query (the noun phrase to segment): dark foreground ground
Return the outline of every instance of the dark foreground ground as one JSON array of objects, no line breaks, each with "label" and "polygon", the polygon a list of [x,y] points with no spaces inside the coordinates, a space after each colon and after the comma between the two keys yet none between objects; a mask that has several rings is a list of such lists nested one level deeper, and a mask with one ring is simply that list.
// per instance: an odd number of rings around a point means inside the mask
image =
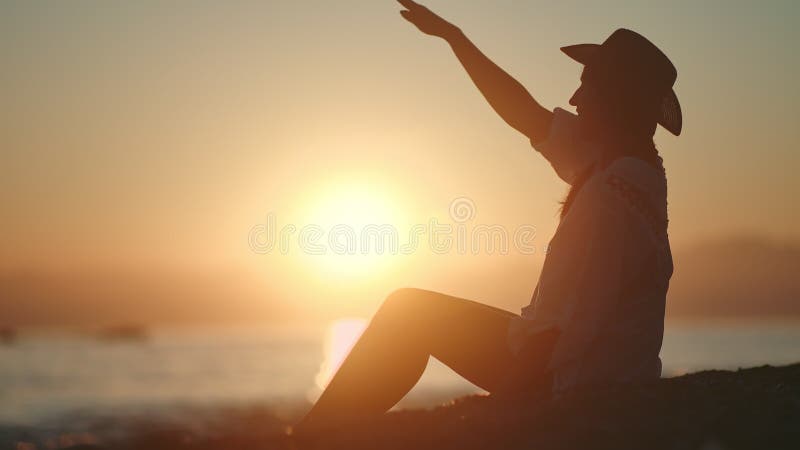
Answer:
[{"label": "dark foreground ground", "polygon": [[783,367],[766,366],[735,371],[707,371],[659,381],[653,385],[611,389],[573,394],[558,401],[525,406],[501,405],[486,397],[467,397],[433,410],[412,410],[390,413],[380,419],[344,430],[299,438],[286,436],[282,431],[286,422],[264,408],[229,412],[201,426],[182,426],[152,419],[138,419],[88,422],[82,430],[42,437],[41,431],[0,427],[0,448],[25,449],[61,448],[84,449],[329,449],[581,449],[800,449],[800,363]]}]

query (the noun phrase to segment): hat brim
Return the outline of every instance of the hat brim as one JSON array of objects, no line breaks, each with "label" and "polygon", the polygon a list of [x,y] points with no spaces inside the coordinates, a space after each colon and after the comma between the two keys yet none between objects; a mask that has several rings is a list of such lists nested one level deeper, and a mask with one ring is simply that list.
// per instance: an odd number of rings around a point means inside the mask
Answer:
[{"label": "hat brim", "polygon": [[582,64],[587,65],[593,61],[601,46],[598,44],[578,44],[574,45],[566,46],[560,48],[565,54],[574,60]]},{"label": "hat brim", "polygon": [[[682,128],[682,113],[679,101],[674,90],[672,88],[662,101],[660,116],[657,122],[671,133],[676,136],[680,135]],[[574,60],[584,65],[591,64],[595,59],[601,46],[598,44],[578,44],[562,47],[561,51]]]}]

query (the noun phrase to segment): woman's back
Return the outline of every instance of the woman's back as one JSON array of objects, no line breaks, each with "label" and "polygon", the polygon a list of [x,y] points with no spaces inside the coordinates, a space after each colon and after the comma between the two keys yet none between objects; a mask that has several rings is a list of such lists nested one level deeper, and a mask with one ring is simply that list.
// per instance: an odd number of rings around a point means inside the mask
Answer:
[{"label": "woman's back", "polygon": [[[596,170],[583,185],[563,218],[551,242],[537,288],[530,305],[523,309],[521,319],[514,322],[509,337],[513,348],[520,348],[528,336],[554,327],[561,333],[548,367],[554,372],[554,390],[564,390],[579,385],[636,381],[660,376],[659,352],[663,335],[663,323],[666,294],[672,271],[672,261],[667,232],[667,195],[665,174],[652,165],[634,157],[621,157]],[[548,140],[534,145],[551,163],[559,174],[568,181],[593,161],[597,152],[578,137],[578,117],[557,108]]]}]

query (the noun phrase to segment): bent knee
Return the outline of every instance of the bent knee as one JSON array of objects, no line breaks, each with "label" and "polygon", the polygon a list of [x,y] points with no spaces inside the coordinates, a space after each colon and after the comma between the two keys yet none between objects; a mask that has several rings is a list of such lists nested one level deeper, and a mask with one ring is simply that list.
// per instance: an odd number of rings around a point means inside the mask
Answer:
[{"label": "bent knee", "polygon": [[390,293],[385,299],[379,311],[379,314],[386,315],[390,315],[393,317],[419,313],[424,306],[426,297],[429,297],[430,292],[422,289],[414,288],[399,288]]},{"label": "bent knee", "polygon": [[426,291],[422,289],[405,287],[397,289],[392,292],[385,298],[384,303],[385,306],[407,306],[412,303],[416,302],[421,298],[425,296]]}]

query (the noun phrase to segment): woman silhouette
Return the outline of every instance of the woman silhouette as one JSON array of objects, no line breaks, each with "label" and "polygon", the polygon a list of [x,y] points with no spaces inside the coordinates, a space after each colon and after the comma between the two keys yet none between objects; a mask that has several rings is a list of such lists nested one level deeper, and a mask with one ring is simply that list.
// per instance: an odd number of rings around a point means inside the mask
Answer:
[{"label": "woman silhouette", "polygon": [[672,87],[678,73],[667,57],[649,41],[631,30],[617,29],[602,45],[584,44],[561,48],[566,54],[584,65],[580,86],[570,100],[578,115],[557,108],[552,112],[539,105],[521,84],[488,59],[458,28],[412,0],[398,0],[405,8],[400,14],[424,33],[445,39],[489,104],[509,125],[529,138],[533,147],[549,161],[560,178],[571,186],[562,208],[560,221],[530,304],[519,315],[467,300],[418,289],[400,289],[388,296],[328,386],[301,425],[331,424],[385,412],[404,396],[419,379],[431,355],[496,397],[516,399],[562,392],[571,388],[653,380],[661,376],[660,352],[666,294],[673,269],[667,233],[666,176],[652,137],[658,123],[677,136],[682,122],[680,108]]}]

